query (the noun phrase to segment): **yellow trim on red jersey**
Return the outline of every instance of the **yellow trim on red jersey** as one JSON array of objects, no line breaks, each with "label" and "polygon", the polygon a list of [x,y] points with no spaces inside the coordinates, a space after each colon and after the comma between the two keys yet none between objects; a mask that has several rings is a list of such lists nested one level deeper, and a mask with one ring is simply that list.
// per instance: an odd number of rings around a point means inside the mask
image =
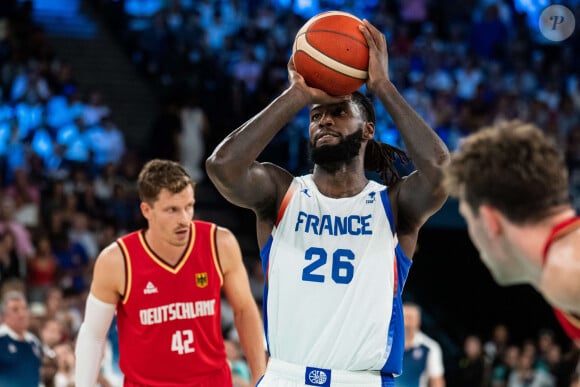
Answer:
[{"label": "yellow trim on red jersey", "polygon": [[180,259],[177,266],[174,267],[164,261],[153,252],[149,247],[144,237],[144,233],[140,232],[139,234],[139,240],[145,252],[149,255],[151,259],[164,269],[174,274],[178,273],[187,261],[190,255],[192,250],[195,243],[194,228],[193,221],[190,225],[190,240],[185,252]]},{"label": "yellow trim on red jersey", "polygon": [[580,318],[574,315],[567,312],[562,311],[563,316],[564,316],[569,323],[578,329],[580,329]]},{"label": "yellow trim on red jersey", "polygon": [[217,240],[217,228],[216,224],[211,224],[210,237],[211,251],[214,264],[216,271],[217,272],[220,279],[220,287],[223,286],[223,275],[219,261],[219,257],[217,252],[217,248],[216,244]]},{"label": "yellow trim on red jersey", "polygon": [[120,301],[124,304],[126,303],[129,297],[131,291],[132,279],[132,273],[130,256],[127,247],[122,239],[118,239],[117,241],[122,251],[123,258],[125,263],[125,291],[123,297]]}]

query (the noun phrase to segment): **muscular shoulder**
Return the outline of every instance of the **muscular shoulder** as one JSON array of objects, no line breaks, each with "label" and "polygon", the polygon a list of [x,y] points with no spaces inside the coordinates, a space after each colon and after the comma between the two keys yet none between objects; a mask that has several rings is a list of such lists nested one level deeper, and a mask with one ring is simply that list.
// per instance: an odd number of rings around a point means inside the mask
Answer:
[{"label": "muscular shoulder", "polygon": [[219,226],[218,225],[216,232],[216,241],[218,257],[223,273],[226,274],[233,267],[242,259],[240,246],[236,237],[229,229]]},{"label": "muscular shoulder", "polygon": [[[275,189],[272,196],[257,204],[255,211],[258,217],[262,220],[275,220],[277,216],[277,211],[294,177],[286,170],[272,163],[263,163],[262,165],[269,175]],[[263,189],[260,187],[255,187],[255,189]]]},{"label": "muscular shoulder", "polygon": [[124,261],[123,254],[119,246],[115,241],[103,249],[97,258],[97,263],[101,265],[106,267],[115,268],[118,266],[124,267]]},{"label": "muscular shoulder", "polygon": [[125,264],[122,252],[118,244],[114,242],[101,251],[96,261],[93,276],[93,282],[91,286],[91,292],[104,302],[115,303],[117,298],[121,296],[124,290],[125,280]]}]

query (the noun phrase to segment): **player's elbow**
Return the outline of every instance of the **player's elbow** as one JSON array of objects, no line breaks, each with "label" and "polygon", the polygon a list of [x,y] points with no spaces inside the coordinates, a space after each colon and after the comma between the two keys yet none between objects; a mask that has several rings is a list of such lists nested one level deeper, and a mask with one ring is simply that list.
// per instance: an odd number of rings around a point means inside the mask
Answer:
[{"label": "player's elbow", "polygon": [[227,155],[224,154],[224,152],[215,151],[205,160],[206,172],[208,176],[214,183],[219,182],[227,182],[230,175],[231,167],[231,160],[229,160]]}]

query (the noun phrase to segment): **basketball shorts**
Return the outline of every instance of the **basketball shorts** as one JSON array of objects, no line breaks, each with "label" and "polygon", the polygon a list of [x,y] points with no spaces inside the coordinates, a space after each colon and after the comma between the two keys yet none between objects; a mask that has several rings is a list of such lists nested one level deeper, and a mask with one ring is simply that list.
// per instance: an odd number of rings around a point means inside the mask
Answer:
[{"label": "basketball shorts", "polygon": [[384,374],[379,371],[352,371],[325,369],[294,364],[275,359],[270,358],[267,367],[265,374],[255,387],[302,387],[306,386],[323,387],[392,387],[395,385],[394,378],[391,374]]}]

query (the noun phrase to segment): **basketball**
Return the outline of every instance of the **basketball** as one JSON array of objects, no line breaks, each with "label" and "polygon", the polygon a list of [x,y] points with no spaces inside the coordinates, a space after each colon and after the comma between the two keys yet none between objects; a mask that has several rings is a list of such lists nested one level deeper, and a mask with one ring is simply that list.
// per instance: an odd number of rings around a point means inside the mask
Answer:
[{"label": "basketball", "polygon": [[307,21],[298,32],[295,38],[292,51],[294,64],[298,73],[302,75],[309,86],[320,89],[333,96],[340,96],[350,94],[362,86],[367,78],[369,51],[366,39],[358,27],[363,22],[354,15],[339,11],[327,11],[314,16]]}]

